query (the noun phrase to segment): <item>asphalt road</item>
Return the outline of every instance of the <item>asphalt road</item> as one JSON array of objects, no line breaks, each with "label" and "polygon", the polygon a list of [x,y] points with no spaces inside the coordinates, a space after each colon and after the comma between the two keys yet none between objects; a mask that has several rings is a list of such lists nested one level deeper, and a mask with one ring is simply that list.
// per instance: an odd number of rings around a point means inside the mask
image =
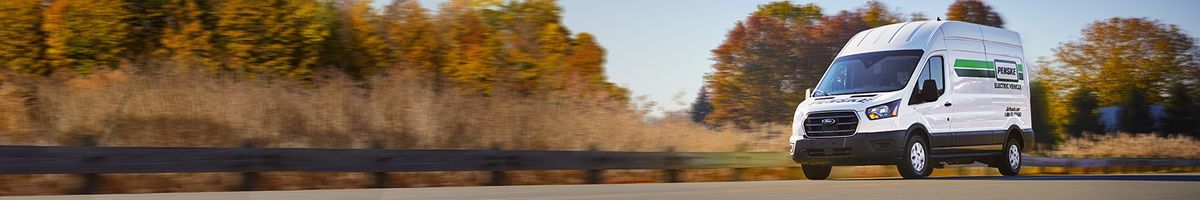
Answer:
[{"label": "asphalt road", "polygon": [[1081,175],[1059,176],[983,177],[946,177],[917,180],[901,180],[894,178],[866,179],[846,179],[819,181],[800,180],[792,181],[764,181],[740,182],[625,184],[593,185],[564,185],[465,187],[329,190],[240,192],[182,193],[103,195],[9,197],[0,199],[61,200],[91,200],[164,200],[185,199],[190,200],[215,199],[228,200],[251,199],[273,200],[340,199],[366,200],[387,199],[518,199],[545,200],[574,199],[697,199],[732,200],[767,199],[917,199],[927,200],[948,199],[1052,199],[1056,200],[1077,199],[1097,200],[1112,199],[1200,199],[1200,174],[1155,174],[1151,175]]}]

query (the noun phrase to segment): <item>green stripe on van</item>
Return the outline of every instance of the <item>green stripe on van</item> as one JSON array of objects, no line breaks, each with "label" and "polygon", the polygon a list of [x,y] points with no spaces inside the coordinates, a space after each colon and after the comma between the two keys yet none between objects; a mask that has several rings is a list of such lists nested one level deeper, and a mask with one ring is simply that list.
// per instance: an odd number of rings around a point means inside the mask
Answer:
[{"label": "green stripe on van", "polygon": [[961,59],[956,59],[954,63],[955,68],[977,69],[988,70],[994,70],[994,66],[992,62],[975,60]]}]

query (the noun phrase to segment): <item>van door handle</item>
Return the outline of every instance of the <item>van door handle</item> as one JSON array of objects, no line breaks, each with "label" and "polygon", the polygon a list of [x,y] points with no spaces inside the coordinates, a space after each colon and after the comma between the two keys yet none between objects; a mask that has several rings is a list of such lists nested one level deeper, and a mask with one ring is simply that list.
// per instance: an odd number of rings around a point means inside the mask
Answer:
[{"label": "van door handle", "polygon": [[952,103],[951,102],[947,102],[943,105],[947,107],[952,106]]}]

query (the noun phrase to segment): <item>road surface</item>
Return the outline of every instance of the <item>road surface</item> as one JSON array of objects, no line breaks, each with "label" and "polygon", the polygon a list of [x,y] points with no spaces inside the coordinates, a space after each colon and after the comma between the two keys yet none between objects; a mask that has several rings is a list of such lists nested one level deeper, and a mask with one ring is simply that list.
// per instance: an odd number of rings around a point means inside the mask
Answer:
[{"label": "road surface", "polygon": [[848,179],[817,181],[804,180],[735,182],[578,185],[413,188],[240,192],[181,193],[55,196],[9,197],[1,199],[58,200],[163,200],[185,199],[192,200],[216,199],[227,200],[254,199],[269,200],[345,199],[350,200],[403,199],[433,200],[438,199],[519,199],[542,200],[603,199],[703,199],[726,200],[775,199],[918,199],[927,200],[950,199],[960,200],[1001,199],[1052,199],[1056,200],[1079,199],[1093,200],[1116,199],[1200,199],[1200,174],[1154,174],[1150,175],[1081,175],[1059,176],[983,177],[946,177],[917,180],[901,180],[894,178],[868,179]]}]

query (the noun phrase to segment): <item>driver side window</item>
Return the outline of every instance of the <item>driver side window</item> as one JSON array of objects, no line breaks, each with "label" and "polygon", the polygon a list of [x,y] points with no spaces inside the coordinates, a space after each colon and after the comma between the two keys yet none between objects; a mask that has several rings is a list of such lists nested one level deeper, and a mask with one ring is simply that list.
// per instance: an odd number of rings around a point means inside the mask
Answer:
[{"label": "driver side window", "polygon": [[920,90],[925,87],[926,80],[932,80],[936,84],[937,92],[936,96],[940,97],[945,91],[945,78],[943,56],[934,56],[929,58],[925,66],[920,73],[912,94],[910,98],[909,105],[925,103],[924,99],[920,99],[919,93],[924,92]]}]

